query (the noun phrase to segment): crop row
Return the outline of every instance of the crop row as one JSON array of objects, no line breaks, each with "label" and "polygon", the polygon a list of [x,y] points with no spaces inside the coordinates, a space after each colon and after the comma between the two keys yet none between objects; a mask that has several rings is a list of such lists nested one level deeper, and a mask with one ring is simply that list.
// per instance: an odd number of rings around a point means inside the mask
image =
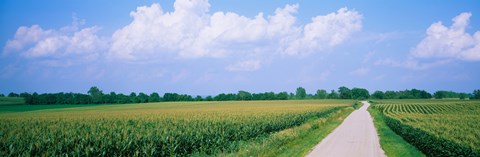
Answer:
[{"label": "crop row", "polygon": [[411,104],[378,104],[373,107],[383,112],[387,124],[391,129],[410,143],[429,156],[480,156],[480,126],[480,121],[477,120],[480,118],[480,103],[466,103],[462,104],[456,103],[423,104],[419,103]]},{"label": "crop row", "polygon": [[238,111],[223,110],[213,107],[205,110],[199,109],[195,113],[197,106],[191,106],[184,112],[181,105],[175,112],[150,111],[152,109],[138,109],[101,112],[102,111],[35,113],[25,116],[1,117],[0,122],[0,156],[54,156],[58,155],[79,156],[181,156],[196,154],[202,154],[209,155],[224,152],[234,152],[242,142],[263,137],[271,133],[302,124],[309,119],[326,116],[342,108],[341,106],[325,106],[319,105],[315,107],[309,107],[292,110],[281,110],[250,111],[242,107],[232,106]]}]

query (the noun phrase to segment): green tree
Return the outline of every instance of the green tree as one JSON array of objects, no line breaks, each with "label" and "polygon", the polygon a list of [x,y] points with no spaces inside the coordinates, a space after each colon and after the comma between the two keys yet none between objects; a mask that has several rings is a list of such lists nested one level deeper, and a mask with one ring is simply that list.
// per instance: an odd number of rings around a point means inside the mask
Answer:
[{"label": "green tree", "polygon": [[386,91],[384,95],[385,95],[384,98],[385,99],[397,99],[398,98],[397,93],[398,92],[392,91]]},{"label": "green tree", "polygon": [[8,95],[8,97],[19,97],[19,94],[12,92],[11,91]]},{"label": "green tree", "polygon": [[279,100],[287,100],[289,96],[290,95],[286,92],[281,92],[277,94],[276,98]]},{"label": "green tree", "polygon": [[476,89],[478,90],[474,90],[472,94],[472,98],[475,99],[480,99],[480,89]]},{"label": "green tree", "polygon": [[139,103],[140,102],[139,98],[138,98],[136,93],[135,92],[131,92],[129,96],[131,104],[132,103]]},{"label": "green tree", "polygon": [[197,101],[203,101],[203,98],[199,95],[197,95],[194,100]]},{"label": "green tree", "polygon": [[148,99],[150,99],[147,101],[152,102],[159,102],[160,101],[160,97],[158,93],[154,92],[152,93],[151,93]]},{"label": "green tree", "polygon": [[370,96],[374,99],[384,99],[385,97],[385,96],[384,92],[380,91],[376,91]]},{"label": "green tree", "polygon": [[463,100],[467,98],[468,98],[468,94],[466,93],[460,93],[459,96],[460,99]]},{"label": "green tree", "polygon": [[328,96],[328,99],[339,99],[339,95],[335,90],[331,90],[331,92]]},{"label": "green tree", "polygon": [[342,86],[343,87],[339,87],[338,91],[339,95],[339,98],[342,99],[352,99],[352,97],[351,90],[349,88]]},{"label": "green tree", "polygon": [[435,99],[439,99],[446,98],[447,94],[446,91],[436,91],[433,96]]},{"label": "green tree", "polygon": [[109,97],[110,98],[109,103],[119,103],[119,99],[116,93],[114,92],[110,92]]},{"label": "green tree", "polygon": [[141,91],[137,97],[138,98],[140,103],[147,103],[148,101],[149,96],[142,92]]},{"label": "green tree", "polygon": [[352,100],[353,99],[357,99],[361,100],[368,99],[370,96],[369,91],[367,89],[361,88],[354,88],[350,91],[351,93]]},{"label": "green tree", "polygon": [[97,104],[103,103],[103,92],[98,88],[95,86],[94,86],[89,89],[88,93],[91,97],[92,103]]},{"label": "green tree", "polygon": [[307,95],[306,92],[305,88],[301,87],[298,87],[296,90],[296,98],[299,99],[304,99],[306,96]]},{"label": "green tree", "polygon": [[320,89],[318,90],[317,91],[315,95],[315,98],[320,99],[326,99],[328,94],[327,94],[326,90]]},{"label": "green tree", "polygon": [[252,94],[246,91],[239,91],[237,95],[237,100],[252,100]]}]

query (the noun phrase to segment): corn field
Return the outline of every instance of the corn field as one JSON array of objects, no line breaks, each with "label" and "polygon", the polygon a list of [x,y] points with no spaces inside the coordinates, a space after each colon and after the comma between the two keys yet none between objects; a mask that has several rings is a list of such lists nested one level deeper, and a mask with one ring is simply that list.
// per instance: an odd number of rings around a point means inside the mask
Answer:
[{"label": "corn field", "polygon": [[429,102],[388,104],[377,104],[372,107],[379,110],[384,114],[388,126],[395,132],[423,152],[428,156],[480,156],[480,101],[458,101],[456,102]]},{"label": "corn field", "polygon": [[342,102],[338,104],[326,104],[319,101],[264,101],[256,102],[190,102],[116,105],[107,105],[92,107],[84,107],[60,109],[50,109],[25,112],[16,112],[0,113],[0,156],[55,156],[59,155],[78,156],[175,156],[200,155],[213,155],[219,153],[229,153],[233,152],[246,142],[265,137],[271,133],[299,125],[310,119],[326,116],[352,104]]}]

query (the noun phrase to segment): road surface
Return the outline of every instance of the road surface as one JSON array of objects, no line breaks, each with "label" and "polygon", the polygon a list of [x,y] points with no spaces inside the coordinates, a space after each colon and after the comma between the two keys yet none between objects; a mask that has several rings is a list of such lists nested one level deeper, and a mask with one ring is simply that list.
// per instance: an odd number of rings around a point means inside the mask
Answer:
[{"label": "road surface", "polygon": [[354,111],[344,120],[342,124],[338,127],[317,145],[306,157],[351,157],[385,157],[384,152],[381,148],[379,143],[379,139],[375,128],[373,122],[372,118],[367,110],[370,104],[365,101],[361,101],[364,105],[359,109]]}]

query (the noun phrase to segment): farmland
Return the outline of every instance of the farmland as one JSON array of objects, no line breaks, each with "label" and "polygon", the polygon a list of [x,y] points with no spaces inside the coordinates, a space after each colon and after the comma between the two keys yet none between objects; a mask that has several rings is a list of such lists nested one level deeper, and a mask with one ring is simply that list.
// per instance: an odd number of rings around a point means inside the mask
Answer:
[{"label": "farmland", "polygon": [[376,101],[373,107],[383,113],[386,124],[397,134],[424,153],[428,156],[479,156],[480,148],[480,117],[480,101],[448,100],[385,100],[383,101]]},{"label": "farmland", "polygon": [[17,105],[24,104],[25,102],[23,98],[19,97],[0,97],[0,105]]},{"label": "farmland", "polygon": [[0,156],[37,155],[44,156],[61,155],[61,154],[78,156],[93,155],[111,155],[115,156],[124,155],[129,156],[142,155],[147,156],[198,155],[233,154],[241,148],[247,148],[252,143],[268,140],[272,135],[287,129],[296,127],[315,119],[331,117],[341,111],[350,113],[353,109],[345,110],[355,102],[351,100],[304,100],[298,101],[249,101],[213,102],[172,102],[120,105],[101,105],[95,106],[73,105],[66,108],[46,106],[38,106],[34,111],[24,105],[12,106],[0,106]]}]

